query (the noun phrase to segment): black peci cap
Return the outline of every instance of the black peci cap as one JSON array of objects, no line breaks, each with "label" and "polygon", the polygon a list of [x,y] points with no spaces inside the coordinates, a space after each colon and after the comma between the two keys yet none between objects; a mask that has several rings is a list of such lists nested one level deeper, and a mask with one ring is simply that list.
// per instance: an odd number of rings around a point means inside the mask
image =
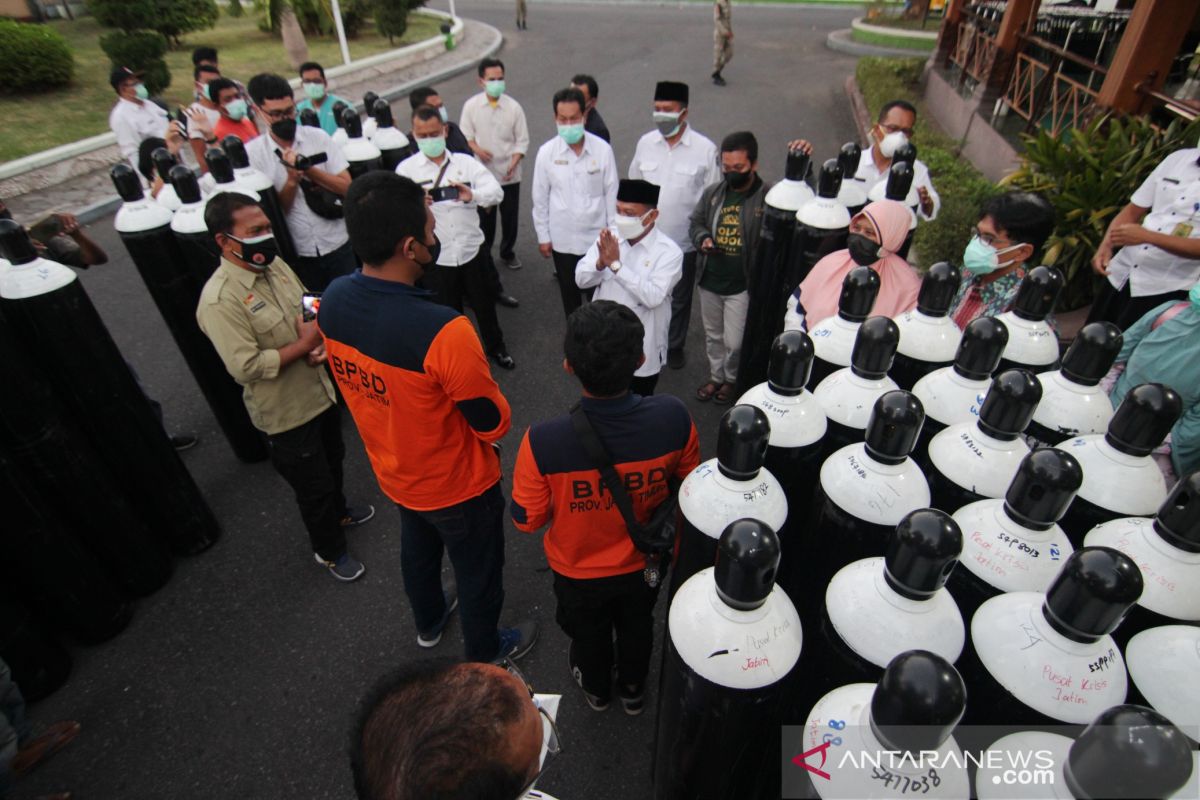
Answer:
[{"label": "black peci cap", "polygon": [[235,135],[230,134],[222,140],[222,146],[232,165],[236,169],[244,169],[250,167],[249,159],[243,142]]},{"label": "black peci cap", "polygon": [[672,81],[659,81],[656,85],[654,96],[654,101],[680,102],[686,106],[689,102],[689,87],[687,83]]},{"label": "black peci cap", "polygon": [[0,258],[6,259],[13,265],[19,265],[29,263],[38,259],[38,253],[24,227],[12,219],[0,219]]},{"label": "black peci cap", "polygon": [[175,190],[181,202],[185,204],[201,202],[202,197],[197,178],[189,167],[182,165],[177,165],[170,170],[171,183]]},{"label": "black peci cap", "polygon": [[1021,282],[1012,306],[1013,313],[1020,318],[1032,321],[1042,321],[1051,313],[1065,282],[1063,275],[1056,267],[1039,266],[1032,269]]},{"label": "black peci cap", "polygon": [[746,518],[734,521],[725,528],[718,540],[714,574],[717,592],[722,601],[733,608],[745,611],[762,606],[772,592],[780,559],[781,548],[778,536],[771,527],[757,520]]},{"label": "black peci cap", "polygon": [[840,191],[843,175],[841,166],[835,158],[824,161],[819,173],[817,195],[822,198],[836,198]]},{"label": "black peci cap", "polygon": [[1140,570],[1130,558],[1118,550],[1106,547],[1084,547],[1071,554],[1046,592],[1042,613],[1052,628],[1073,641],[1086,643],[1094,641],[1114,630],[1141,596],[1144,584]]},{"label": "black peci cap", "polygon": [[1101,321],[1085,325],[1078,333],[1062,359],[1061,369],[1062,375],[1075,383],[1090,386],[1097,385],[1107,374],[1123,346],[1123,336],[1119,327],[1110,322]]},{"label": "black peci cap", "polygon": [[1009,338],[1007,327],[993,317],[981,317],[973,320],[965,327],[955,358],[953,368],[959,375],[972,380],[983,380],[988,378],[997,368]]},{"label": "black peci cap", "polygon": [[994,378],[980,409],[978,423],[981,430],[992,437],[1005,441],[1013,441],[1027,427],[1042,397],[1042,386],[1032,372],[1017,368],[1004,371]]},{"label": "black peci cap", "polygon": [[888,665],[872,696],[870,714],[870,728],[886,749],[908,752],[935,750],[950,737],[965,711],[967,693],[965,685],[957,670],[945,659],[929,651],[911,650],[894,657]]},{"label": "black peci cap", "polygon": [[1200,553],[1200,470],[1179,480],[1157,512],[1154,523],[1154,529],[1166,542],[1187,552]]},{"label": "black peci cap", "polygon": [[347,107],[340,113],[341,126],[346,132],[349,139],[362,138],[362,126],[361,121],[355,109]]},{"label": "black peci cap", "polygon": [[895,150],[892,160],[893,164],[900,163],[907,163],[910,167],[914,167],[918,152],[916,146],[910,142],[906,142]]},{"label": "black peci cap", "polygon": [[877,380],[885,377],[892,364],[899,342],[899,329],[893,320],[887,317],[877,316],[868,319],[859,327],[852,352],[851,361],[851,368],[854,373],[865,378]]},{"label": "black peci cap", "polygon": [[223,150],[216,148],[211,148],[205,152],[205,160],[214,179],[219,184],[226,184],[234,182],[233,166],[229,158]]},{"label": "black peci cap", "polygon": [[885,464],[897,464],[903,462],[914,447],[925,419],[925,414],[920,400],[910,392],[902,390],[892,390],[881,395],[875,402],[865,433],[865,447],[869,456]]},{"label": "black peci cap", "polygon": [[110,171],[110,177],[120,197],[126,202],[136,202],[144,199],[145,195],[139,176],[128,163],[122,162],[113,166]]},{"label": "black peci cap", "polygon": [[299,124],[310,127],[321,127],[318,113],[313,108],[305,108],[298,113]]},{"label": "black peci cap", "polygon": [[785,396],[794,396],[802,393],[810,378],[815,351],[811,339],[802,331],[789,330],[785,331],[775,338],[771,346],[768,373],[768,386],[776,393]]},{"label": "black peci cap", "polygon": [[754,406],[742,404],[730,408],[722,417],[719,425],[717,451],[718,468],[723,475],[735,480],[749,480],[757,476],[765,461],[770,435],[770,427],[768,419],[762,410]]},{"label": "black peci cap", "polygon": [[878,273],[869,266],[856,266],[848,272],[843,280],[838,305],[838,315],[851,322],[861,322],[867,319],[873,307],[881,286],[881,279]]},{"label": "black peci cap", "polygon": [[1020,525],[1036,530],[1047,530],[1063,517],[1082,484],[1083,472],[1077,460],[1066,452],[1055,448],[1039,448],[1026,455],[1019,465],[1016,473],[1006,492],[1004,506],[1005,513]]},{"label": "black peci cap", "polygon": [[858,143],[852,141],[844,144],[840,149],[837,158],[838,163],[842,168],[843,180],[854,177],[857,172],[861,159],[861,148]]},{"label": "black peci cap", "polygon": [[1105,437],[1106,441],[1120,452],[1135,456],[1147,456],[1161,444],[1182,413],[1182,400],[1174,390],[1162,384],[1148,383],[1139,385],[1127,393],[1111,419]]},{"label": "black peci cap", "polygon": [[386,100],[378,99],[368,108],[379,128],[387,128],[394,127],[394,119],[390,104]]},{"label": "black peci cap", "polygon": [[930,508],[912,511],[902,519],[888,542],[884,563],[884,577],[889,586],[904,598],[921,601],[930,599],[942,588],[957,563],[962,549],[963,537],[958,524],[945,512]]},{"label": "black peci cap", "polygon": [[889,170],[885,194],[885,199],[903,202],[905,201],[911,189],[913,180],[913,169],[909,164],[903,161],[894,161]]},{"label": "black peci cap", "polygon": [[160,178],[165,182],[170,183],[170,169],[180,162],[170,152],[167,148],[161,147],[154,150],[151,154],[151,159]]},{"label": "black peci cap", "polygon": [[799,149],[792,149],[787,152],[785,171],[785,179],[791,181],[804,181],[809,169],[811,161],[810,155]]},{"label": "black peci cap", "polygon": [[932,265],[923,278],[917,301],[917,311],[932,317],[944,317],[948,315],[952,302],[960,287],[961,281],[961,273],[959,269],[948,262],[939,262]]},{"label": "black peci cap", "polygon": [[1163,715],[1150,708],[1134,705],[1117,705],[1104,710],[1071,745],[1063,770],[1068,791],[1076,798],[1118,798],[1127,799],[1175,797],[1177,792],[1187,784],[1193,769],[1193,757],[1187,737]]}]

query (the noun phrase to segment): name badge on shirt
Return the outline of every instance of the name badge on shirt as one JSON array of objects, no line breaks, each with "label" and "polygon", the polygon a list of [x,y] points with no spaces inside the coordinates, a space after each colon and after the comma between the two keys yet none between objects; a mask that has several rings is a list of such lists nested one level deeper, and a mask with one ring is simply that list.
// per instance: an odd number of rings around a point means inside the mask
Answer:
[{"label": "name badge on shirt", "polygon": [[569,163],[567,160],[563,159],[555,159],[553,163],[556,165],[568,165]]},{"label": "name badge on shirt", "polygon": [[1172,236],[1187,238],[1190,237],[1194,229],[1193,223],[1188,222],[1179,222],[1174,228],[1171,233]]}]

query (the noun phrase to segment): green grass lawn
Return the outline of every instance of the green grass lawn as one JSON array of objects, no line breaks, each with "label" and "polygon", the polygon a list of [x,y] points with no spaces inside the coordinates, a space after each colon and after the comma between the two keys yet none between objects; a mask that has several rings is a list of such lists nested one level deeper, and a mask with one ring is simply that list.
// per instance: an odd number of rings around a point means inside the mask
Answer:
[{"label": "green grass lawn", "polygon": [[936,47],[936,41],[910,38],[877,33],[870,31],[854,29],[852,35],[853,40],[864,44],[912,50],[916,52],[932,52]]},{"label": "green grass lawn", "polygon": [[[97,42],[105,32],[90,16],[74,20],[49,23],[66,38],[75,55],[75,78],[69,87],[32,96],[0,96],[0,163],[108,131],[108,115],[116,99],[108,81],[111,65]],[[191,49],[200,43],[218,48],[223,74],[244,81],[258,72],[273,71],[293,78],[293,72],[279,39],[258,29],[255,16],[249,15],[238,19],[222,16],[214,29],[189,34],[180,48],[167,54],[173,82],[164,93],[172,108],[192,102],[192,80]],[[366,57],[437,35],[440,20],[421,14],[412,14],[406,34],[394,46],[368,26],[359,37],[348,42],[352,59]],[[337,39],[308,38],[310,58],[329,67],[342,63]]]}]

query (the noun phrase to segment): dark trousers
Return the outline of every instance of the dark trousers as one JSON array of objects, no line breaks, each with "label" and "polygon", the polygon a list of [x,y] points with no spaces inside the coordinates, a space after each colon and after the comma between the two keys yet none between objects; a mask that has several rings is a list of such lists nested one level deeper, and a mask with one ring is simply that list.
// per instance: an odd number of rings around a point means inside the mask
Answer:
[{"label": "dark trousers", "polygon": [[479,209],[481,228],[485,237],[485,249],[490,250],[495,238],[497,216],[499,216],[502,230],[499,251],[500,259],[511,260],[514,256],[514,249],[517,236],[520,199],[520,183],[502,185],[504,196],[498,207]]},{"label": "dark trousers", "polygon": [[569,316],[573,311],[581,306],[583,301],[583,293],[576,284],[575,269],[583,254],[574,254],[552,251],[552,257],[565,316]]},{"label": "dark trousers", "polygon": [[696,279],[696,265],[697,253],[693,252],[684,253],[681,278],[672,291],[671,306],[672,315],[669,327],[668,342],[668,352],[682,352],[686,343]]},{"label": "dark trousers", "polygon": [[490,260],[486,250],[481,249],[479,253],[469,261],[457,267],[434,266],[427,268],[423,281],[427,288],[435,292],[437,302],[463,312],[463,296],[468,298],[475,315],[485,349],[490,352],[505,346],[503,334],[498,322],[495,305],[495,297],[489,288],[484,271]]},{"label": "dark trousers", "polygon": [[1138,297],[1131,297],[1129,280],[1121,290],[1114,289],[1111,283],[1106,278],[1096,297],[1086,322],[1105,321],[1113,322],[1123,331],[1129,328],[1147,313],[1163,303],[1174,300],[1185,300],[1188,295],[1188,290],[1181,290],[1160,294]]},{"label": "dark trousers", "polygon": [[405,588],[419,633],[432,630],[444,616],[446,608],[441,579],[442,555],[448,554],[455,575],[466,660],[485,662],[495,659],[500,647],[497,628],[504,597],[502,574],[504,559],[503,516],[505,501],[498,482],[479,496],[455,505],[431,511],[418,511],[399,506],[401,518],[401,569]]},{"label": "dark trousers", "polygon": [[346,541],[341,522],[346,513],[346,501],[343,491],[343,461],[345,450],[341,432],[339,406],[333,405],[309,422],[285,432],[268,436],[271,460],[276,470],[293,489],[303,522],[308,532],[313,551],[328,561],[335,561],[346,552]]},{"label": "dark trousers", "polygon": [[630,385],[630,391],[644,397],[653,395],[659,378],[660,372],[650,376],[634,376]]},{"label": "dark trousers", "polygon": [[[618,682],[623,685],[640,687],[645,681],[653,648],[653,611],[658,592],[657,588],[650,588],[639,571],[630,574],[594,579],[574,579],[554,573],[554,589],[557,600],[556,619],[560,627],[573,641],[576,663],[581,672],[584,690],[603,699],[611,699],[611,667],[616,663]],[[614,632],[616,653],[614,657]]]},{"label": "dark trousers", "polygon": [[350,243],[346,243],[334,250],[317,256],[297,256],[296,263],[291,265],[307,290],[322,293],[335,278],[352,273],[358,268],[359,264]]}]

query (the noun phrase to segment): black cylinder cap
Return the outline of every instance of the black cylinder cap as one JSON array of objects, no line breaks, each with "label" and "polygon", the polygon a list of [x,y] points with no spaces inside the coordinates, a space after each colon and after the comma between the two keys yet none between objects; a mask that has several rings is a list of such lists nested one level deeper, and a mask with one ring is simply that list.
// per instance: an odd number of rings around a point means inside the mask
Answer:
[{"label": "black cylinder cap", "polygon": [[1118,550],[1106,547],[1084,547],[1071,554],[1047,590],[1042,611],[1045,618],[1054,629],[1066,637],[1079,642],[1091,642],[1113,631],[1140,597],[1143,590],[1143,580],[1140,570],[1130,558]]},{"label": "black cylinder cap", "polygon": [[249,159],[244,144],[236,135],[231,134],[222,139],[222,146],[230,162],[235,169],[244,169],[250,167]]},{"label": "black cylinder cap", "polygon": [[818,196],[824,198],[836,198],[840,191],[843,174],[841,166],[836,159],[828,159],[821,167],[818,180]]},{"label": "black cylinder cap", "polygon": [[312,127],[320,127],[320,122],[318,113],[314,110],[310,108],[305,108],[299,112],[298,119],[301,125]]},{"label": "black cylinder cap", "polygon": [[1056,267],[1039,266],[1030,270],[1020,285],[1012,306],[1013,313],[1020,318],[1032,321],[1041,321],[1052,311],[1065,282],[1063,275]]},{"label": "black cylinder cap", "polygon": [[917,310],[930,317],[944,317],[948,315],[952,302],[960,287],[961,281],[961,273],[958,268],[947,262],[938,262],[931,266],[923,278],[917,301]]},{"label": "black cylinder cap", "polygon": [[386,100],[378,99],[371,107],[373,117],[377,124],[378,128],[389,128],[394,127],[394,119],[390,105]]},{"label": "black cylinder cap", "polygon": [[110,176],[117,191],[124,202],[136,202],[144,199],[145,195],[139,176],[128,163],[121,162],[113,166],[110,171]]},{"label": "black cylinder cap", "polygon": [[1182,400],[1174,390],[1162,384],[1148,383],[1139,385],[1127,393],[1111,419],[1105,437],[1107,442],[1120,452],[1135,456],[1147,456],[1161,444],[1182,413]]},{"label": "black cylinder cap", "polygon": [[889,586],[899,594],[911,600],[926,600],[931,598],[942,588],[958,561],[963,542],[962,533],[957,523],[945,512],[930,508],[912,511],[901,520],[889,541],[884,560],[884,577]]},{"label": "black cylinder cap", "polygon": [[966,703],[966,687],[957,670],[945,659],[929,651],[910,650],[895,657],[888,665],[871,698],[870,726],[873,733],[887,749],[908,752],[935,750],[950,736],[963,715]]},{"label": "black cylinder cap", "polygon": [[1062,359],[1061,370],[1063,376],[1076,383],[1088,386],[1096,386],[1111,368],[1123,345],[1123,336],[1119,327],[1113,323],[1105,321],[1099,321],[1085,325],[1078,333]]},{"label": "black cylinder cap", "polygon": [[994,378],[980,409],[978,425],[983,432],[1000,440],[1011,441],[1024,431],[1030,422],[1042,396],[1042,387],[1036,377],[1028,370],[1017,368],[1004,371]]},{"label": "black cylinder cap", "polygon": [[1063,770],[1067,788],[1074,798],[1172,798],[1189,780],[1193,767],[1193,756],[1186,736],[1162,714],[1150,708],[1134,705],[1117,705],[1103,711],[1071,745]]},{"label": "black cylinder cap", "polygon": [[771,527],[755,519],[743,518],[730,523],[724,530],[718,540],[714,574],[717,592],[722,601],[733,608],[746,611],[762,606],[770,595],[774,586],[781,550],[778,536]]},{"label": "black cylinder cap", "polygon": [[843,280],[838,306],[838,315],[851,322],[862,322],[869,316],[879,292],[881,283],[880,275],[869,266],[856,266],[848,272]]},{"label": "black cylinder cap", "polygon": [[1004,504],[1005,513],[1018,524],[1036,530],[1047,530],[1063,517],[1082,484],[1083,472],[1077,460],[1065,451],[1054,448],[1039,448],[1026,455],[1022,460],[1006,492]]},{"label": "black cylinder cap", "polygon": [[768,373],[768,386],[779,395],[792,396],[801,394],[811,377],[812,365],[815,352],[813,343],[807,334],[801,331],[790,330],[785,331],[775,338],[771,346]]},{"label": "black cylinder cap", "polygon": [[337,101],[332,108],[333,114],[337,127],[344,128],[344,111],[350,107],[344,101]]},{"label": "black cylinder cap", "polygon": [[179,162],[166,147],[160,147],[152,151],[151,155],[151,159],[160,178],[165,182],[170,182],[170,169]]},{"label": "black cylinder cap", "polygon": [[785,169],[785,179],[792,181],[803,181],[807,174],[811,161],[810,155],[799,149],[790,149],[787,153]]},{"label": "black cylinder cap", "polygon": [[901,202],[905,201],[911,189],[913,180],[913,168],[905,161],[894,161],[890,168],[886,186],[885,199]]},{"label": "black cylinder cap", "polygon": [[233,166],[229,158],[223,150],[216,148],[211,148],[205,152],[205,160],[214,179],[219,184],[228,184],[234,182]]},{"label": "black cylinder cap", "polygon": [[346,108],[341,114],[342,126],[346,132],[348,137],[352,139],[362,137],[362,127],[361,120],[355,110],[351,108]]},{"label": "black cylinder cap", "polygon": [[888,464],[901,463],[910,453],[916,442],[925,419],[925,413],[919,399],[909,391],[893,390],[883,394],[876,400],[864,435],[866,451],[875,460]]},{"label": "black cylinder cap", "polygon": [[369,90],[363,96],[364,109],[366,113],[373,114],[375,104],[380,98],[376,92]]},{"label": "black cylinder cap", "polygon": [[861,159],[861,148],[858,143],[852,141],[843,145],[840,150],[837,159],[842,168],[843,176],[843,180],[851,178],[856,175]]},{"label": "black cylinder cap", "polygon": [[764,412],[755,406],[742,404],[732,407],[722,416],[719,426],[717,450],[718,468],[723,475],[736,480],[749,480],[757,476],[765,461],[770,433],[769,421]]},{"label": "black cylinder cap", "polygon": [[906,142],[905,144],[897,148],[893,155],[893,165],[897,163],[906,163],[911,167],[915,167],[915,163],[917,156],[917,148],[910,142]]},{"label": "black cylinder cap", "polygon": [[983,380],[988,378],[997,368],[1009,338],[1007,327],[993,317],[980,317],[971,321],[965,328],[956,353],[953,369],[963,377],[973,380]]},{"label": "black cylinder cap", "polygon": [[0,219],[0,256],[14,265],[19,265],[29,263],[38,259],[38,253],[24,227],[12,219]]},{"label": "black cylinder cap", "polygon": [[893,320],[887,317],[878,316],[867,319],[858,329],[851,357],[851,368],[854,373],[865,378],[877,380],[883,378],[891,368],[899,340],[899,329]]},{"label": "black cylinder cap", "polygon": [[1189,552],[1200,552],[1200,471],[1196,471],[1178,481],[1156,514],[1154,525],[1156,532],[1169,544]]},{"label": "black cylinder cap", "polygon": [[201,202],[202,197],[197,178],[189,167],[182,165],[177,165],[170,170],[171,182],[181,202],[185,204]]}]

